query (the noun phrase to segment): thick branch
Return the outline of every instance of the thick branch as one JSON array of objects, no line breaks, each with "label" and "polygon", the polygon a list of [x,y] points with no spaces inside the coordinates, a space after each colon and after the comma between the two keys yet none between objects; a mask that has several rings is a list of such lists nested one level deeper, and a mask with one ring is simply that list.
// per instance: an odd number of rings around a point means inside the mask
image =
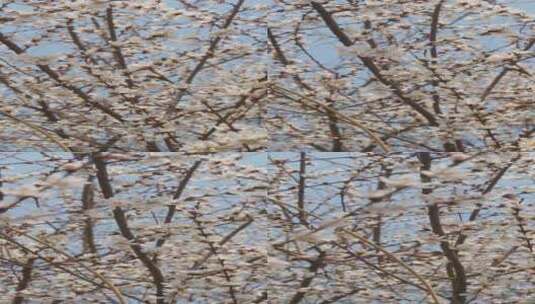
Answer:
[{"label": "thick branch", "polygon": [[[25,290],[28,286],[31,280],[31,276],[34,262],[37,259],[34,257],[30,257],[24,265],[22,271],[22,278],[19,282],[17,286],[17,291],[21,291]],[[15,304],[22,304],[24,300],[24,298],[22,295],[18,295],[13,299],[12,303]]]},{"label": "thick branch", "polygon": [[[136,238],[129,228],[125,213],[120,206],[113,208],[113,216],[119,228],[121,235],[131,242],[130,247],[136,256],[148,270],[153,279],[153,282],[156,288],[157,304],[165,304],[164,295],[164,286],[165,280],[161,271],[145,252],[143,252],[140,245],[134,243]],[[93,157],[97,171],[97,178],[104,197],[109,198],[113,196],[113,190],[107,172],[106,164],[99,153],[93,153]]]},{"label": "thick branch", "polygon": [[[460,304],[465,303],[466,298],[465,294],[467,289],[467,281],[465,269],[460,260],[456,251],[451,249],[448,240],[442,240],[440,245],[444,255],[448,259],[447,271],[450,276],[453,290],[452,304]],[[442,238],[446,236],[446,234],[442,227],[440,219],[440,211],[437,203],[428,205],[428,215],[433,233]],[[431,168],[431,157],[429,152],[421,152],[417,154],[418,158],[422,164],[421,171],[429,171]],[[430,177],[423,174],[420,175],[422,183],[430,182]],[[432,188],[422,188],[422,194],[429,194],[433,191]],[[454,273],[450,272],[453,268]]]},{"label": "thick branch", "polygon": [[[429,38],[431,45],[430,51],[432,59],[433,64],[436,64],[436,60],[438,56],[437,48],[436,43],[437,34],[439,21],[439,17],[440,13],[444,0],[441,0],[435,7],[432,17],[431,28]],[[437,86],[438,88],[439,83],[437,79],[433,79],[432,84],[435,91],[433,93],[433,100],[434,102],[433,107],[436,114],[441,114],[440,103],[440,98],[436,90]],[[434,71],[434,66],[432,68]]]},{"label": "thick branch", "polygon": [[[120,114],[119,114],[108,107],[97,102],[92,99],[92,98],[79,88],[66,82],[61,79],[60,75],[46,64],[36,64],[37,67],[62,87],[70,91],[79,97],[87,104],[93,106],[108,115],[121,122],[124,121]],[[7,46],[12,51],[19,55],[26,52],[16,44],[0,33],[0,42]]]},{"label": "thick branch", "polygon": [[[309,287],[313,280],[317,272],[322,265],[325,257],[325,253],[322,251],[319,255],[315,260],[311,262],[311,264],[308,269],[308,272],[312,274],[304,277],[300,284],[299,289],[303,289]],[[296,304],[302,301],[305,295],[305,291],[297,291],[288,303],[291,304]]]},{"label": "thick branch", "polygon": [[305,183],[306,161],[306,153],[301,151],[300,156],[299,178],[298,183],[298,196],[297,207],[300,221],[303,225],[307,226],[309,225],[307,221],[306,216],[304,201],[305,189]]},{"label": "thick branch", "polygon": [[[180,182],[173,196],[173,200],[178,200],[183,192],[194,173],[200,165],[202,161],[198,159],[188,170],[183,178]],[[166,217],[164,221],[167,224],[171,222],[174,215],[176,211],[176,204],[168,205],[168,211]],[[156,247],[160,247],[165,243],[165,238],[161,238],[156,242]]]},{"label": "thick branch", "polygon": [[[402,102],[408,105],[420,114],[426,118],[430,125],[435,126],[439,125],[434,115],[428,111],[416,102],[405,96],[400,87],[394,82],[387,79],[382,75],[380,70],[374,62],[372,58],[364,56],[358,56],[362,62],[382,84],[390,88],[397,97],[401,99]],[[322,5],[313,1],[311,3],[313,7],[318,13],[329,28],[336,36],[341,43],[348,47],[354,44],[338,25],[331,15],[324,9]]]}]

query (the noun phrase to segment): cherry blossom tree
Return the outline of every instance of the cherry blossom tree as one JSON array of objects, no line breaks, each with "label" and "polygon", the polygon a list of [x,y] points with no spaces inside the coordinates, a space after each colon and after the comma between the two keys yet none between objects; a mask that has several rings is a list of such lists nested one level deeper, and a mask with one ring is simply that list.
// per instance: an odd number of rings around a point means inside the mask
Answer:
[{"label": "cherry blossom tree", "polygon": [[533,300],[534,231],[533,173],[526,168],[533,165],[533,153],[476,153],[472,155],[419,152],[384,155],[374,155],[355,153],[270,153],[268,209],[271,231],[268,264],[270,279],[269,299],[275,303],[527,303]]},{"label": "cherry blossom tree", "polygon": [[217,151],[234,150],[253,151],[265,146],[266,135],[261,126],[259,118],[266,91],[262,84],[266,77],[265,55],[266,41],[262,25],[266,8],[261,2],[247,1],[100,1],[28,1],[8,0],[0,5],[0,83],[3,151],[36,150],[84,152],[112,148],[119,151]]},{"label": "cherry blossom tree", "polygon": [[267,296],[265,281],[266,273],[266,223],[263,214],[266,189],[266,174],[253,158],[263,159],[262,155],[238,154],[194,158],[176,154],[154,153],[126,154],[96,153],[74,157],[67,153],[13,153],[2,153],[2,197],[0,213],[0,291],[1,303],[58,303],[63,301],[81,303],[251,303],[263,301]]},{"label": "cherry blossom tree", "polygon": [[483,149],[528,150],[533,148],[533,75],[534,16],[497,1],[470,0],[462,1],[406,1],[402,0],[382,1],[277,1],[269,20],[268,37],[273,64],[269,66],[273,84],[266,126],[271,137],[271,150],[306,149],[321,151],[405,151],[454,152]]},{"label": "cherry blossom tree", "polygon": [[535,6],[514,0],[141,0],[0,0],[0,303],[144,303],[148,304],[217,303],[241,304],[258,303],[321,304],[336,303],[533,303],[535,258],[534,131]]},{"label": "cherry blossom tree", "polygon": [[525,152],[431,153],[427,152],[380,154],[346,153],[230,153],[206,156],[187,156],[177,153],[130,153],[96,152],[87,154],[14,152],[0,154],[0,240],[1,302],[26,303],[92,302],[143,303],[380,303],[418,302],[443,303],[529,303],[533,286],[534,240],[533,173],[528,168],[533,166],[534,154]]}]

